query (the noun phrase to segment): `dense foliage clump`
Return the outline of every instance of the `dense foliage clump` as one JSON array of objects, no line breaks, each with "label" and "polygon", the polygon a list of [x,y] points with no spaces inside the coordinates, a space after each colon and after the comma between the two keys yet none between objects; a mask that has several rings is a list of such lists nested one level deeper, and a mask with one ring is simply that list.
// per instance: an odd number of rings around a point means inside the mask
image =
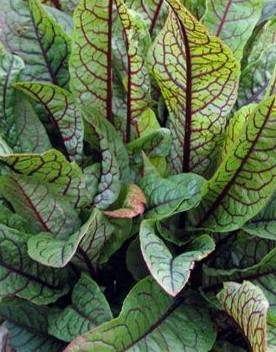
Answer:
[{"label": "dense foliage clump", "polygon": [[9,330],[10,344],[18,352],[95,351],[167,351],[180,352],[234,351],[273,352],[276,347],[276,304],[275,141],[276,119],[275,72],[275,5],[273,1],[155,0],[1,0],[0,27],[0,238],[0,315]]}]

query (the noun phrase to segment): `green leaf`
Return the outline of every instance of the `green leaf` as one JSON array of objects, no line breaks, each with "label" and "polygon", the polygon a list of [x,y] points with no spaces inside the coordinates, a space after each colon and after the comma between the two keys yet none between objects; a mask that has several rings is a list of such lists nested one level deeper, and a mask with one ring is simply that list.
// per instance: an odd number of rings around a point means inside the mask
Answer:
[{"label": "green leaf", "polygon": [[236,321],[246,337],[249,341],[252,351],[257,352],[264,352],[268,351],[267,346],[267,329],[266,320],[269,304],[265,296],[261,290],[246,280],[242,285],[234,282],[230,282],[224,283],[224,289],[218,294],[218,298],[227,314],[231,316]]},{"label": "green leaf", "polygon": [[269,239],[276,240],[276,195],[274,194],[268,203],[262,211],[256,216],[243,226],[243,230],[252,235],[255,235],[260,237]]},{"label": "green leaf", "polygon": [[12,152],[11,148],[9,146],[1,136],[0,134],[0,154],[4,155],[11,154]]},{"label": "green leaf", "polygon": [[48,335],[48,315],[50,310],[48,307],[33,305],[35,304],[18,299],[5,299],[0,304],[0,316],[7,320],[7,327],[9,331],[10,344],[16,351],[25,352],[35,351],[46,352],[56,352],[61,351],[63,346],[61,342],[54,338]]},{"label": "green leaf", "polygon": [[[18,77],[24,66],[22,59],[5,51],[5,50],[0,42],[0,108],[0,133],[2,138],[7,142],[9,142],[10,147],[12,148],[16,145],[18,137],[18,133],[17,128],[15,122],[15,113],[14,109],[15,101],[15,91],[13,88],[13,84],[17,81]],[[1,145],[4,143],[2,141]],[[0,34],[1,37],[1,31]]]},{"label": "green leaf", "polygon": [[[85,244],[90,243],[92,247],[89,249],[90,257],[97,256],[107,239],[105,236],[105,228],[101,229],[102,224],[97,221],[103,221],[100,212],[95,209],[91,214],[87,222],[82,226],[80,230],[75,233],[68,238],[60,238],[51,233],[41,233],[31,237],[28,241],[28,253],[30,257],[44,265],[58,268],[66,266],[75,254],[79,246],[81,248],[85,248],[85,252],[87,252],[87,248]],[[83,241],[83,245],[79,244]]]},{"label": "green leaf", "polygon": [[207,0],[207,8],[203,20],[211,34],[221,38],[225,44],[227,44],[239,61],[242,59],[244,46],[251,35],[260,17],[263,6],[263,0],[242,1],[222,0],[219,3],[213,0]]},{"label": "green leaf", "polygon": [[137,118],[151,105],[150,88],[150,81],[144,58],[144,53],[146,49],[143,45],[143,40],[148,34],[141,21],[131,12],[127,8],[121,0],[115,0],[115,1],[125,37],[127,55],[126,53],[127,67],[127,81],[126,85],[127,93],[127,107],[126,130],[125,137],[126,143],[130,142],[133,138],[133,134],[137,131],[136,127],[137,123]]},{"label": "green leaf", "polygon": [[108,302],[98,286],[93,280],[83,273],[81,277],[75,286],[72,293],[72,305],[67,306],[63,311],[59,311],[52,313],[49,317],[49,333],[63,341],[70,342],[75,338],[93,329],[99,325],[105,323],[113,318]]},{"label": "green leaf", "polygon": [[15,86],[16,87],[43,105],[47,111],[49,119],[53,126],[59,140],[62,145],[64,153],[70,161],[76,160],[80,162],[83,148],[83,141],[84,129],[82,117],[74,102],[74,96],[67,91],[57,86],[51,84],[41,83],[18,82]]},{"label": "green leaf", "polygon": [[4,206],[5,205],[0,204],[0,224],[7,226],[7,227],[15,229],[19,231],[26,232],[27,232],[29,226],[28,225],[27,221],[21,217],[17,214],[13,213],[11,210]]},{"label": "green leaf", "polygon": [[164,293],[152,279],[148,277],[141,281],[132,289],[124,302],[122,310],[118,318],[102,325],[83,336],[78,338],[67,347],[66,352],[76,352],[85,349],[99,351],[131,351],[160,350],[165,352],[170,351],[180,351],[185,350],[191,352],[196,350],[200,352],[210,351],[215,339],[215,334],[209,316],[205,309],[199,311],[197,307],[190,304],[182,304],[182,300],[176,301]]},{"label": "green leaf", "polygon": [[126,252],[126,265],[128,270],[136,281],[138,281],[144,278],[149,275],[149,272],[144,260],[141,250],[140,245],[139,237],[137,236],[130,244]]},{"label": "green leaf", "polygon": [[79,4],[74,12],[74,23],[72,51],[69,64],[71,77],[70,82],[70,86],[75,96],[84,106],[88,105],[99,112],[101,116],[105,116],[109,121],[113,121],[112,112],[112,86],[111,45],[112,17],[112,0],[80,0]]},{"label": "green leaf", "polygon": [[190,11],[193,16],[199,20],[201,19],[204,14],[206,6],[205,0],[182,0],[182,2],[186,9]]},{"label": "green leaf", "polygon": [[273,181],[273,175],[275,171],[275,159],[273,133],[275,127],[276,107],[276,98],[272,97],[267,99],[260,103],[250,116],[247,121],[231,151],[223,161],[213,177],[207,184],[203,192],[203,198],[199,206],[194,212],[197,226],[221,232],[225,232],[239,228],[258,213],[264,206],[271,196],[274,190]]},{"label": "green leaf", "polygon": [[97,112],[88,109],[84,109],[84,116],[85,118],[93,128],[98,138],[102,157],[101,175],[97,194],[94,200],[96,206],[101,209],[106,209],[116,201],[120,193],[121,186],[121,182],[127,182],[129,178],[129,160],[127,152],[121,140],[113,126],[108,121],[103,119]]},{"label": "green leaf", "polygon": [[[73,20],[71,16],[55,7],[44,5],[43,7],[49,12],[57,24],[59,24],[63,31],[69,35],[71,36],[73,28]],[[62,1],[60,0],[53,0],[56,1]],[[68,3],[71,0],[67,0]]]},{"label": "green leaf", "polygon": [[139,215],[142,215],[144,211],[144,204],[146,204],[146,199],[143,192],[142,191],[137,185],[133,184],[130,184],[127,189],[125,198],[121,208],[113,210],[106,211],[102,212],[109,217],[114,218],[133,218]]},{"label": "green leaf", "polygon": [[74,206],[79,207],[83,205],[86,201],[86,196],[84,193],[86,192],[84,178],[82,171],[74,162],[71,163],[67,161],[63,154],[56,150],[52,149],[42,154],[30,154],[26,153],[18,154],[0,155],[0,161],[10,168],[10,169],[18,174],[29,176],[33,179],[43,181],[51,186],[53,193],[63,197],[63,199],[69,200]]},{"label": "green leaf", "polygon": [[176,296],[184,287],[189,280],[190,274],[194,267],[196,261],[200,261],[213,251],[215,247],[213,240],[207,235],[198,236],[189,246],[187,252],[181,254],[176,257],[173,256],[165,244],[155,233],[155,222],[151,221],[143,221],[140,228],[140,241],[142,253],[145,261],[151,273],[160,286],[169,294],[172,296]]},{"label": "green leaf", "polygon": [[264,97],[269,83],[272,78],[275,67],[276,55],[276,45],[275,41],[276,21],[274,20],[269,21],[258,30],[254,40],[250,41],[249,46],[246,51],[246,60],[240,79],[238,94],[237,107],[254,102],[259,103]]},{"label": "green leaf", "polygon": [[17,296],[29,300],[36,304],[42,305],[54,302],[60,297],[68,292],[68,288],[66,284],[67,273],[64,269],[60,270],[45,267],[30,259],[27,253],[27,245],[28,235],[0,224],[0,241],[1,245],[0,262],[0,296],[3,297]]},{"label": "green leaf", "polygon": [[218,147],[226,118],[236,99],[236,94],[239,71],[239,66],[230,50],[217,38],[209,36],[206,28],[191,15],[178,0],[169,0],[170,8],[169,17],[163,29],[159,34],[148,54],[149,67],[160,88],[169,112],[169,124],[173,139],[169,160],[172,168],[176,173],[189,171],[201,174],[212,173],[215,160],[217,156]]},{"label": "green leaf", "polygon": [[145,214],[147,218],[159,219],[160,220],[166,217],[169,217],[177,213],[189,210],[197,205],[201,198],[201,189],[204,183],[204,179],[200,176],[193,173],[173,175],[167,178],[161,177],[152,165],[140,182],[140,185],[146,197],[148,206],[146,214]]},{"label": "green leaf", "polygon": [[67,68],[67,62],[70,49],[70,39],[37,0],[3,0],[2,5],[2,10],[0,16],[0,21],[2,29],[0,33],[0,39],[10,51],[20,56],[24,60],[26,67],[20,76],[21,80],[33,81],[39,77],[39,80],[61,85],[64,86],[68,83],[69,75]]},{"label": "green leaf", "polygon": [[264,5],[262,13],[261,18],[260,20],[264,20],[263,21],[274,17],[276,14],[276,9],[275,5],[274,0],[264,0]]},{"label": "green leaf", "polygon": [[62,237],[70,234],[78,229],[80,225],[78,217],[78,213],[66,199],[60,199],[60,196],[51,191],[51,185],[40,180],[36,180],[26,176],[14,174],[13,175],[1,176],[0,179],[0,192],[4,197],[13,207],[16,213],[24,218],[29,224],[29,232],[37,233],[42,231],[51,232]]}]

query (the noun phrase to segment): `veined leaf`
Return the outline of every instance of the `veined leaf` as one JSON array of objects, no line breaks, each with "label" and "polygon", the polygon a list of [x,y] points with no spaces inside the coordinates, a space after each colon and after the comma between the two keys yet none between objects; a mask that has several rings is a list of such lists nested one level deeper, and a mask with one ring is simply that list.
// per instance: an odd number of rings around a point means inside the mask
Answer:
[{"label": "veined leaf", "polygon": [[249,233],[249,234],[273,240],[276,240],[276,195],[274,194],[271,199],[262,211],[249,222],[243,226],[243,230]]},{"label": "veined leaf", "polygon": [[81,160],[83,145],[83,139],[84,129],[81,115],[74,102],[74,97],[67,91],[57,86],[44,83],[36,83],[20,82],[14,86],[33,98],[43,105],[45,107],[51,122],[59,139],[59,141],[62,145],[65,153],[69,160]]},{"label": "veined leaf", "polygon": [[102,157],[102,164],[101,176],[96,197],[94,199],[95,205],[101,209],[106,209],[116,201],[119,195],[121,187],[121,182],[128,182],[129,178],[129,160],[127,152],[121,140],[113,126],[108,121],[103,119],[96,111],[86,109],[83,111],[85,118],[93,128],[98,138]]},{"label": "veined leaf", "polygon": [[239,62],[242,59],[244,46],[251,35],[260,17],[263,6],[263,0],[240,1],[238,0],[223,0],[218,3],[214,0],[207,0],[207,8],[203,20],[211,34],[221,38],[230,48]]},{"label": "veined leaf", "polygon": [[79,0],[59,0],[61,5],[62,11],[64,11],[66,13],[71,13],[69,14],[73,13],[74,9],[75,9],[79,2]]},{"label": "veined leaf", "polygon": [[228,125],[226,130],[224,144],[222,150],[222,161],[232,149],[235,143],[238,139],[241,132],[249,117],[253,112],[257,106],[257,104],[250,104],[243,107],[234,114],[231,118]]},{"label": "veined leaf", "polygon": [[[73,27],[73,19],[67,14],[61,10],[55,7],[44,5],[44,7],[51,15],[57,24],[59,24],[63,31],[69,35],[73,34],[72,33]],[[54,0],[57,1],[61,1],[59,0]]]},{"label": "veined leaf", "polygon": [[84,244],[79,247],[87,253],[88,248],[87,243],[91,244],[91,248],[89,248],[89,257],[93,258],[93,256],[97,257],[106,240],[109,233],[105,234],[105,230],[108,229],[107,223],[104,223],[100,213],[96,208],[92,213],[88,220],[81,228],[81,229],[66,239],[58,238],[53,233],[41,233],[31,237],[28,241],[28,253],[30,257],[44,265],[57,268],[66,266],[75,254],[82,239]]},{"label": "veined leaf", "polygon": [[159,219],[159,220],[173,215],[180,212],[186,211],[196,206],[199,202],[201,198],[201,190],[204,183],[204,178],[193,173],[173,175],[167,178],[161,177],[153,166],[149,165],[145,175],[141,180],[140,185],[146,197],[148,206],[145,216],[148,218]]},{"label": "veined leaf", "polygon": [[28,235],[0,224],[0,240],[1,244],[0,265],[0,297],[17,296],[29,300],[36,304],[47,304],[56,301],[58,298],[67,293],[68,289],[66,283],[67,273],[64,269],[60,270],[45,267],[30,259],[27,253],[27,245]]},{"label": "veined leaf", "polygon": [[2,10],[0,16],[0,22],[2,29],[0,35],[0,39],[10,51],[20,56],[24,60],[26,67],[20,76],[20,80],[26,80],[31,81],[38,78],[42,81],[50,82],[64,86],[68,83],[69,76],[66,64],[70,48],[70,39],[37,0],[3,0],[2,5]]},{"label": "veined leaf", "polygon": [[81,0],[78,5],[74,13],[74,21],[75,25],[73,33],[73,39],[72,52],[69,63],[71,76],[70,85],[75,95],[81,103],[85,106],[89,105],[105,117],[111,122],[113,121],[112,110],[112,81],[111,50],[112,12],[112,8],[113,0]]},{"label": "veined leaf", "polygon": [[17,146],[14,149],[21,152],[40,153],[44,152],[47,150],[51,149],[51,144],[48,136],[43,125],[28,98],[21,92],[17,92],[15,96],[14,119],[17,130],[18,138]]},{"label": "veined leaf", "polygon": [[262,209],[273,193],[273,174],[275,174],[275,143],[273,137],[273,131],[275,128],[276,106],[275,102],[276,98],[272,97],[267,99],[260,103],[250,116],[239,136],[231,151],[224,160],[211,180],[207,183],[205,188],[203,198],[198,208],[194,212],[196,220],[197,226],[207,228],[221,232],[225,232],[239,228]]},{"label": "veined leaf", "polygon": [[276,9],[275,5],[274,0],[264,0],[264,5],[260,20],[260,21],[264,21],[273,18],[276,14]]},{"label": "veined leaf", "polygon": [[26,232],[28,231],[26,231],[28,228],[28,223],[21,217],[17,214],[13,213],[11,210],[4,206],[5,205],[0,204],[0,224],[7,226],[7,227],[15,229],[19,231]]},{"label": "veined leaf", "polygon": [[62,198],[70,201],[75,208],[81,206],[87,201],[87,196],[84,194],[85,190],[84,177],[80,168],[74,162],[70,163],[59,151],[52,149],[42,154],[18,154],[0,155],[0,161],[10,168],[13,171],[18,174],[29,176],[33,179],[40,180],[52,185],[52,191],[56,194],[66,198]]},{"label": "veined leaf", "polygon": [[151,100],[150,95],[150,81],[143,56],[145,49],[141,43],[140,37],[147,37],[146,29],[143,26],[142,22],[130,12],[129,12],[124,3],[120,0],[115,0],[119,16],[122,24],[125,37],[127,56],[127,109],[127,118],[125,139],[128,144],[132,139],[132,132],[136,131],[137,119],[150,105]]},{"label": "veined leaf", "polygon": [[176,301],[164,293],[152,279],[148,277],[138,283],[131,291],[124,302],[122,310],[118,318],[104,324],[83,336],[78,338],[67,347],[66,352],[75,352],[84,350],[84,349],[96,351],[114,351],[116,350],[127,351],[161,350],[165,352],[176,350],[197,351],[202,352],[209,351],[214,343],[215,335],[209,316],[205,309],[199,311],[196,306],[186,304],[182,304],[181,299]]},{"label": "veined leaf", "polygon": [[245,65],[241,74],[238,94],[237,107],[254,102],[259,103],[264,97],[269,83],[272,78],[275,67],[276,55],[276,44],[275,40],[276,22],[274,19],[266,23],[257,33],[255,38],[250,43],[249,48],[247,48]]},{"label": "veined leaf", "polygon": [[182,0],[182,2],[187,10],[189,10],[193,15],[193,16],[199,20],[201,19],[204,14],[206,6],[206,1],[204,0]]},{"label": "veined leaf", "polygon": [[149,51],[148,60],[150,69],[160,88],[169,112],[169,125],[172,132],[173,140],[169,161],[175,172],[186,172],[190,171],[202,174],[209,173],[216,156],[218,143],[226,121],[226,117],[235,102],[239,70],[239,66],[230,50],[217,38],[209,36],[204,26],[193,17],[178,0],[168,0],[171,8],[168,20]]},{"label": "veined leaf", "polygon": [[18,214],[28,221],[30,232],[35,233],[43,231],[50,232],[57,234],[62,237],[70,234],[79,228],[80,224],[78,217],[78,213],[68,201],[61,199],[59,195],[55,195],[51,190],[51,185],[40,180],[36,180],[26,176],[14,174],[12,175],[0,176],[0,192],[13,207]]},{"label": "veined leaf", "polygon": [[56,339],[48,335],[48,315],[50,310],[48,307],[33,305],[35,304],[18,299],[5,299],[0,304],[0,316],[7,320],[7,327],[9,331],[10,344],[16,351],[25,352],[35,351],[46,352],[56,352],[61,351],[63,344]]},{"label": "veined leaf", "polygon": [[212,239],[207,235],[200,236],[193,241],[186,252],[174,258],[173,256],[165,244],[155,233],[155,222],[146,220],[142,222],[140,229],[140,241],[142,253],[149,270],[155,279],[166,292],[172,296],[176,296],[183,288],[186,284],[194,267],[196,261],[199,261],[205,257],[214,250],[215,245]]},{"label": "veined leaf", "polygon": [[6,155],[12,153],[12,151],[8,144],[5,141],[0,134],[0,154],[2,155]]},{"label": "veined leaf", "polygon": [[268,351],[267,346],[267,331],[266,320],[269,304],[264,294],[260,289],[247,281],[242,284],[231,282],[224,283],[224,289],[218,294],[218,298],[227,314],[229,314],[238,324],[250,343],[253,352],[264,352]]},{"label": "veined leaf", "polygon": [[0,131],[1,137],[8,141],[11,148],[15,146],[17,142],[18,134],[17,128],[14,120],[15,118],[14,106],[15,104],[15,91],[12,86],[17,81],[18,77],[24,66],[22,59],[17,56],[11,54],[6,51],[0,42]]},{"label": "veined leaf", "polygon": [[137,185],[133,184],[132,184],[128,187],[125,199],[121,208],[113,210],[107,211],[102,212],[109,217],[114,218],[132,218],[143,214],[144,210],[144,204],[146,204],[146,199],[143,192],[142,191]]},{"label": "veined leaf", "polygon": [[97,284],[90,278],[83,273],[80,279],[74,288],[72,294],[72,305],[67,306],[62,312],[58,311],[50,315],[49,320],[49,333],[63,341],[70,342],[75,338],[112,319],[113,317],[107,301]]}]

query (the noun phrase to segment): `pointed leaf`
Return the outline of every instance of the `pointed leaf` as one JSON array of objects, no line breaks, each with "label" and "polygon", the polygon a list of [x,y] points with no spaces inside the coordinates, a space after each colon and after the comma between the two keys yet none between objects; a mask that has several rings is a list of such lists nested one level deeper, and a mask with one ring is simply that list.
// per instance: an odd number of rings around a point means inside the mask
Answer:
[{"label": "pointed leaf", "polygon": [[236,58],[240,61],[243,55],[243,49],[259,19],[263,6],[263,0],[252,0],[248,1],[230,0],[221,0],[219,3],[213,0],[207,0],[207,8],[203,20],[211,34],[221,38],[225,44],[227,44],[234,54]]},{"label": "pointed leaf", "polygon": [[174,172],[189,171],[204,174],[212,168],[217,151],[217,147],[227,116],[235,101],[239,67],[230,50],[218,39],[214,37],[209,37],[208,33],[204,26],[193,17],[178,0],[168,0],[171,8],[169,16],[164,28],[159,34],[148,54],[149,67],[160,88],[169,112],[169,123],[173,138],[172,147],[169,160]]},{"label": "pointed leaf", "polygon": [[66,236],[78,229],[80,225],[77,212],[68,201],[61,199],[59,195],[55,195],[51,190],[51,185],[48,184],[40,180],[36,180],[26,176],[13,174],[12,176],[1,176],[0,181],[0,192],[13,207],[18,214],[28,221],[29,225],[29,232],[37,233],[42,231],[51,232],[60,236]]},{"label": "pointed leaf", "polygon": [[138,283],[131,291],[124,302],[122,310],[118,318],[104,324],[72,342],[65,350],[67,352],[73,352],[81,351],[85,349],[99,351],[131,351],[160,350],[165,352],[174,351],[193,351],[206,352],[210,350],[214,342],[215,334],[209,316],[205,309],[198,310],[196,306],[185,304],[181,304],[182,300],[175,301],[170,297],[164,293],[152,279],[148,277]]},{"label": "pointed leaf", "polygon": [[20,73],[24,67],[22,59],[5,51],[5,50],[0,42],[0,108],[0,133],[2,137],[7,141],[12,149],[17,143],[18,133],[17,128],[15,122],[15,113],[14,109],[15,101],[15,91],[13,85],[17,80]]},{"label": "pointed leaf", "polygon": [[29,300],[36,304],[47,304],[56,301],[58,298],[67,293],[68,289],[66,284],[67,272],[64,270],[58,270],[42,266],[30,259],[27,253],[27,245],[28,235],[0,224],[0,240],[1,244],[0,263],[0,297],[17,296]]},{"label": "pointed leaf", "polygon": [[224,284],[224,289],[218,294],[218,298],[227,314],[229,314],[237,323],[249,341],[253,352],[264,352],[268,351],[267,346],[267,334],[266,317],[269,304],[263,292],[257,287],[245,280],[242,285],[234,282],[228,282]]},{"label": "pointed leaf", "polygon": [[89,1],[85,0],[81,0],[74,12],[74,24],[72,52],[69,63],[71,76],[70,85],[74,94],[83,105],[89,105],[112,122],[112,78],[111,55],[112,7],[113,0],[95,0]]},{"label": "pointed leaf", "polygon": [[70,48],[70,38],[63,32],[61,28],[37,0],[3,0],[2,5],[2,10],[0,16],[0,22],[2,29],[0,33],[0,39],[10,51],[20,56],[24,60],[26,67],[20,76],[21,80],[26,80],[31,81],[38,78],[42,81],[50,82],[64,86],[68,83],[69,75],[66,65]]},{"label": "pointed leaf", "polygon": [[106,211],[102,212],[109,217],[116,218],[132,218],[143,214],[144,210],[144,204],[146,204],[146,199],[144,194],[140,188],[136,185],[134,184],[130,184],[132,185],[129,185],[125,199],[121,208],[114,210]]},{"label": "pointed leaf", "polygon": [[273,174],[275,174],[275,142],[273,138],[273,131],[275,128],[276,106],[276,97],[271,97],[260,103],[250,116],[239,136],[231,151],[224,160],[213,177],[207,184],[204,191],[204,195],[200,205],[195,211],[197,226],[207,228],[221,232],[225,232],[239,228],[262,209],[273,193]]},{"label": "pointed leaf", "polygon": [[67,306],[62,312],[57,312],[50,315],[49,320],[49,333],[63,341],[70,342],[75,338],[112,319],[112,313],[105,297],[96,283],[86,275],[84,273],[74,288],[72,294],[72,305]]},{"label": "pointed leaf", "polygon": [[83,139],[84,129],[81,115],[74,103],[74,97],[67,91],[59,87],[44,83],[36,83],[20,82],[14,86],[27,94],[40,103],[45,107],[51,122],[53,125],[62,145],[63,145],[65,153],[69,160],[76,160],[80,161],[83,147]]},{"label": "pointed leaf", "polygon": [[199,261],[207,256],[214,250],[215,245],[212,239],[207,235],[203,235],[194,240],[189,246],[188,251],[176,257],[173,256],[163,241],[155,235],[155,223],[151,221],[143,221],[141,225],[140,234],[140,240],[142,253],[148,267],[148,268],[155,279],[166,292],[172,296],[176,296],[181,291],[188,281],[192,270],[194,267],[196,261]]},{"label": "pointed leaf", "polygon": [[54,338],[48,335],[48,321],[49,308],[42,306],[38,306],[28,302],[18,299],[8,299],[0,302],[0,316],[7,320],[7,327],[9,331],[10,344],[16,351],[25,352],[35,351],[46,352],[60,352],[63,346],[61,342]]}]

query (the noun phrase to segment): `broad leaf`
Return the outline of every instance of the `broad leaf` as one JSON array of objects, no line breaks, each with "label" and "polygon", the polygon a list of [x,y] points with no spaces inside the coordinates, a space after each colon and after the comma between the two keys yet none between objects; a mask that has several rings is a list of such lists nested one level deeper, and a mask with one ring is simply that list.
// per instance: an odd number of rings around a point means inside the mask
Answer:
[{"label": "broad leaf", "polygon": [[0,162],[9,167],[10,169],[18,174],[29,176],[33,179],[44,181],[51,186],[53,193],[63,197],[63,199],[69,200],[76,207],[82,206],[87,200],[87,195],[85,195],[85,186],[84,177],[80,168],[75,163],[71,163],[57,150],[52,149],[42,154],[18,154],[0,155]]},{"label": "broad leaf", "polygon": [[243,52],[244,47],[260,17],[263,6],[263,0],[242,1],[236,0],[223,0],[218,3],[214,0],[207,0],[207,8],[203,20],[211,34],[221,38],[230,48],[233,52],[237,60],[242,60]]},{"label": "broad leaf", "polygon": [[127,143],[133,139],[132,135],[133,131],[137,131],[136,124],[137,126],[137,120],[143,111],[145,111],[149,106],[151,102],[150,93],[150,81],[145,63],[144,56],[147,48],[143,47],[143,43],[142,39],[147,36],[146,30],[143,26],[143,23],[130,12],[129,12],[124,3],[120,0],[115,0],[118,12],[123,28],[125,36],[127,56],[126,58],[127,62],[127,107],[126,128],[125,139]]},{"label": "broad leaf", "polygon": [[249,234],[273,240],[276,240],[276,195],[274,194],[268,203],[262,211],[256,216],[243,226],[243,230],[249,233]]},{"label": "broad leaf", "polygon": [[181,299],[176,301],[164,293],[152,279],[148,277],[138,283],[131,291],[124,302],[122,310],[118,318],[102,325],[83,336],[78,338],[67,347],[66,352],[73,352],[81,351],[85,349],[99,351],[113,351],[118,350],[123,351],[127,351],[161,350],[165,352],[174,350],[179,351],[185,350],[191,352],[196,350],[200,352],[206,352],[210,350],[214,342],[215,334],[209,316],[205,309],[199,311],[196,306],[183,304]]},{"label": "broad leaf", "polygon": [[206,6],[206,1],[204,0],[182,0],[182,2],[187,10],[189,10],[193,15],[193,16],[199,20],[201,19],[204,14]]},{"label": "broad leaf", "polygon": [[105,243],[107,239],[104,235],[108,236],[110,234],[105,234],[106,227],[102,227],[98,221],[103,221],[99,211],[95,209],[86,223],[82,226],[80,230],[75,233],[68,238],[60,238],[51,233],[41,233],[31,237],[28,241],[28,253],[30,257],[44,265],[57,268],[66,266],[75,254],[81,241],[83,240],[83,244],[79,248],[84,249],[86,254],[88,255],[88,248],[87,243],[91,244],[91,248],[89,248],[89,257],[92,259],[96,259],[98,254]]},{"label": "broad leaf", "polygon": [[7,52],[0,42],[0,108],[0,133],[1,137],[5,139],[9,144],[12,149],[17,143],[18,133],[17,128],[15,122],[15,113],[14,109],[15,101],[15,91],[13,85],[17,80],[20,73],[24,67],[23,61],[18,57]]},{"label": "broad leaf", "polygon": [[128,155],[122,141],[114,128],[107,120],[103,120],[101,116],[96,111],[85,109],[84,114],[85,118],[93,128],[98,138],[101,152],[101,175],[98,187],[98,192],[94,199],[95,205],[101,209],[105,209],[107,208],[116,201],[120,193],[121,186],[121,182],[127,182],[129,178],[129,160]]},{"label": "broad leaf", "polygon": [[72,52],[69,63],[71,76],[70,85],[73,92],[77,99],[85,106],[89,105],[96,110],[103,116],[112,122],[113,118],[112,113],[112,71],[111,60],[112,56],[111,51],[112,12],[113,0],[81,0],[78,5],[74,13],[74,24]]},{"label": "broad leaf", "polygon": [[50,121],[54,127],[54,131],[59,139],[59,142],[62,146],[63,151],[69,160],[75,160],[80,161],[83,147],[83,139],[84,129],[81,115],[74,103],[74,97],[67,91],[59,87],[44,83],[36,83],[20,82],[15,85],[15,87],[21,90],[43,105],[47,111]]},{"label": "broad leaf", "polygon": [[260,289],[246,280],[242,285],[234,282],[228,282],[224,284],[224,289],[218,294],[218,298],[227,314],[231,316],[236,321],[246,337],[249,341],[253,352],[264,352],[268,351],[267,346],[267,331],[266,320],[269,304],[264,294]]},{"label": "broad leaf", "polygon": [[82,274],[81,278],[75,286],[72,293],[72,305],[67,306],[62,312],[58,311],[51,314],[49,318],[49,333],[63,341],[70,342],[75,338],[112,319],[113,317],[107,301],[97,284],[90,278],[86,275]]},{"label": "broad leaf", "polygon": [[140,185],[147,199],[147,211],[145,215],[147,218],[162,219],[173,215],[180,212],[186,211],[196,206],[199,202],[201,198],[201,190],[205,180],[200,176],[191,173],[174,175],[167,178],[160,177],[155,168],[151,165],[147,171],[145,176],[140,180]]},{"label": "broad leaf", "polygon": [[46,352],[57,352],[62,350],[63,344],[56,339],[48,335],[48,316],[50,309],[46,307],[34,305],[34,304],[18,299],[5,299],[0,304],[0,316],[7,320],[7,327],[9,331],[10,344],[16,351],[25,352],[35,351]]},{"label": "broad leaf", "polygon": [[159,34],[148,54],[149,67],[160,88],[169,112],[169,124],[173,137],[172,147],[169,159],[172,169],[176,172],[186,172],[191,171],[202,174],[209,173],[216,158],[218,143],[226,121],[226,117],[235,102],[239,67],[231,52],[219,39],[209,36],[206,28],[190,14],[178,0],[168,0],[171,9],[164,28]]},{"label": "broad leaf", "polygon": [[174,257],[166,245],[155,233],[155,222],[151,221],[143,221],[140,228],[140,240],[142,253],[148,267],[148,268],[155,279],[166,292],[172,296],[176,296],[181,291],[188,281],[190,274],[194,267],[196,261],[199,261],[205,257],[214,250],[215,245],[212,239],[207,235],[202,235],[195,239],[189,246],[186,252]]},{"label": "broad leaf", "polygon": [[247,121],[231,151],[223,161],[213,177],[206,185],[201,203],[195,212],[197,226],[207,228],[221,232],[225,232],[239,228],[250,219],[256,215],[264,206],[271,196],[274,190],[273,177],[275,170],[275,145],[273,137],[273,131],[275,127],[276,107],[276,98],[272,97],[267,99],[260,103],[250,116]]},{"label": "broad leaf", "polygon": [[[72,33],[73,27],[73,19],[67,14],[59,9],[55,7],[45,5],[44,7],[51,15],[54,19],[57,24],[59,24],[63,31],[69,35],[73,34]],[[54,0],[54,1],[58,2],[56,1],[60,2],[62,0]],[[69,1],[71,0],[67,0]]]},{"label": "broad leaf", "polygon": [[0,39],[10,51],[20,56],[24,60],[26,67],[20,76],[21,80],[26,80],[30,81],[35,80],[39,77],[39,80],[61,85],[64,86],[68,83],[69,75],[66,65],[70,48],[70,38],[63,32],[61,28],[37,0],[2,0],[2,10],[0,16],[0,22],[2,29],[0,33]]},{"label": "broad leaf", "polygon": [[67,272],[63,269],[62,271],[42,266],[30,259],[27,253],[27,245],[28,235],[22,232],[17,231],[0,224],[0,240],[1,244],[0,263],[0,297],[17,296],[29,300],[36,304],[47,304],[56,301],[58,298],[67,293],[68,289],[66,282]]},{"label": "broad leaf", "polygon": [[0,154],[3,155],[7,155],[12,153],[12,151],[8,144],[6,142],[1,136],[0,134]]},{"label": "broad leaf", "polygon": [[52,192],[51,185],[40,180],[36,180],[26,176],[14,174],[13,175],[1,176],[0,179],[0,192],[4,197],[13,207],[17,213],[28,221],[29,225],[29,232],[35,233],[43,231],[51,232],[60,236],[66,236],[79,228],[79,224],[78,213],[69,202],[64,199],[60,199],[59,195]]},{"label": "broad leaf", "polygon": [[0,204],[0,224],[7,226],[7,227],[15,229],[22,232],[27,232],[29,226],[26,220],[18,215],[18,214],[13,213],[11,210],[4,206],[5,205]]}]

